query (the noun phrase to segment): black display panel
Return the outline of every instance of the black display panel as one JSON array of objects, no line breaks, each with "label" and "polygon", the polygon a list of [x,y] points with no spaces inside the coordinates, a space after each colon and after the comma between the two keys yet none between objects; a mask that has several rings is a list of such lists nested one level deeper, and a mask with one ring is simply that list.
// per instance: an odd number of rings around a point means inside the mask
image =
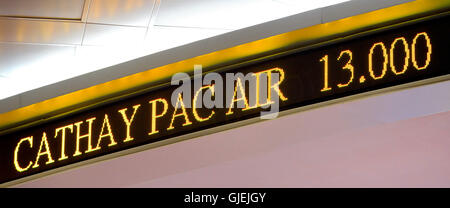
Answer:
[{"label": "black display panel", "polygon": [[[233,82],[231,88],[235,90],[236,95],[228,99],[223,91],[224,108],[193,108],[189,107],[176,109],[171,103],[171,94],[179,87],[170,85],[133,97],[129,98],[16,132],[0,136],[0,183],[6,182],[59,167],[115,152],[238,121],[260,116],[260,112],[268,110],[262,108],[265,101],[258,101],[259,104],[249,102],[252,82],[246,82],[239,86],[238,81]],[[277,91],[281,111],[388,87],[449,74],[450,68],[446,63],[450,54],[450,16],[445,16],[382,31],[317,48],[293,53],[224,71],[218,73],[224,78],[226,73],[260,74],[276,73],[281,79],[274,85],[269,84],[266,88]],[[240,99],[241,102],[249,101],[245,108],[226,108],[226,104]],[[192,89],[190,98],[195,98],[198,90]],[[201,93],[206,95],[210,89],[206,87]],[[245,86],[243,97],[239,89]],[[225,90],[228,83],[223,82]],[[215,91],[215,97],[221,94]],[[258,76],[251,76],[256,80]]]}]

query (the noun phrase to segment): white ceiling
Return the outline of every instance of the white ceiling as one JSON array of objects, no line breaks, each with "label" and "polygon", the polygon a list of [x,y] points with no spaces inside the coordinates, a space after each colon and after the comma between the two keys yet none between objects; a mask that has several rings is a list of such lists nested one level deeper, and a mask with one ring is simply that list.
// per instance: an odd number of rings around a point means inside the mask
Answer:
[{"label": "white ceiling", "polygon": [[0,0],[0,89],[9,89],[0,91],[0,100],[5,98],[108,66],[166,49],[264,22],[332,4],[346,0],[323,0],[319,1],[297,0],[144,0],[20,0],[14,1]]},{"label": "white ceiling", "polygon": [[85,0],[63,0],[65,1],[57,0],[0,0],[0,16],[15,17],[40,18],[67,19],[82,19],[83,10],[85,5]]}]

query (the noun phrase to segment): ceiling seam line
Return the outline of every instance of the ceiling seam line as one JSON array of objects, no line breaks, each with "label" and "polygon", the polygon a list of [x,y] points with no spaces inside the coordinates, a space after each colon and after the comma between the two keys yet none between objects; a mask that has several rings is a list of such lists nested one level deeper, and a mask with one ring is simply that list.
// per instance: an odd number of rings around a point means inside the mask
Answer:
[{"label": "ceiling seam line", "polygon": [[150,29],[154,27],[154,23],[155,23],[158,13],[159,15],[159,11],[161,4],[161,0],[155,0],[155,2],[154,6],[152,10],[152,15],[151,13],[150,19],[147,26],[147,30],[146,30],[143,43],[145,44],[147,40],[147,37],[149,33],[150,31],[151,33]]},{"label": "ceiling seam line", "polygon": [[9,44],[26,45],[31,45],[48,46],[54,46],[69,47],[73,47],[80,46],[80,44],[74,44],[56,43],[42,43],[28,42],[24,42],[6,41],[0,41],[0,44]]},{"label": "ceiling seam line", "polygon": [[[92,1],[89,1],[87,10],[86,14],[87,12],[86,17],[86,22],[82,23],[84,24],[83,33],[81,39],[80,46],[82,46],[84,42],[84,40],[86,33],[87,24],[89,17],[89,15],[91,7]],[[75,54],[76,52],[75,56],[77,53],[77,48]]]},{"label": "ceiling seam line", "polygon": [[217,30],[235,30],[237,29],[225,28],[217,28],[203,27],[199,27],[183,26],[167,25],[161,25],[155,24],[154,26],[160,27],[177,28],[194,29],[200,29]]},{"label": "ceiling seam line", "polygon": [[143,43],[145,44],[147,37],[148,34],[151,26],[153,27],[155,18],[156,20],[156,15],[157,15],[159,10],[160,4],[161,3],[160,0],[155,0],[151,11],[150,18],[147,25],[146,31],[145,31]]},{"label": "ceiling seam line", "polygon": [[126,25],[117,24],[105,23],[89,22],[88,22],[85,24],[96,25],[112,26],[128,27],[131,28],[147,28],[147,26],[142,26]]}]

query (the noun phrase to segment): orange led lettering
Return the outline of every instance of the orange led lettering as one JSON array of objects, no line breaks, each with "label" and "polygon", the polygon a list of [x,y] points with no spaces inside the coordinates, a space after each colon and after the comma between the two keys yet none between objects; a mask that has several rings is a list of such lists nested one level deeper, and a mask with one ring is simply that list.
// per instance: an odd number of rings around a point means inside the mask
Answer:
[{"label": "orange led lettering", "polygon": [[[108,116],[109,115],[105,114],[104,121],[101,129],[100,134],[97,145],[93,150],[93,151],[101,149],[100,148],[100,144],[102,139],[106,137],[109,137],[110,141],[110,145],[109,143],[108,146],[113,146],[117,144],[114,139],[114,138],[111,126],[109,120]],[[106,126],[107,130],[108,133],[106,134],[103,133],[105,129]]]},{"label": "orange led lettering", "polygon": [[73,124],[72,124],[58,128],[56,128],[55,133],[55,139],[58,135],[58,132],[61,132],[61,155],[58,161],[64,160],[68,158],[65,153],[65,147],[66,131],[64,130],[69,129],[71,134],[72,132],[73,134]]},{"label": "orange led lettering", "polygon": [[[168,104],[166,100],[162,98],[157,98],[159,99],[152,100],[148,102],[152,105],[151,120],[151,132],[148,133],[148,135],[152,135],[158,133],[159,131],[160,130],[156,130],[156,119],[161,117],[165,115],[167,111],[168,107]],[[157,103],[162,103],[163,105],[163,112],[159,114],[157,114]]]},{"label": "orange led lettering", "polygon": [[31,135],[30,137],[22,138],[17,144],[15,148],[14,155],[14,163],[15,169],[19,172],[23,172],[29,169],[30,167],[33,163],[32,161],[29,161],[28,165],[24,168],[21,167],[19,163],[19,158],[18,156],[20,147],[23,142],[28,142],[31,149],[33,145],[33,138]]},{"label": "orange led lettering", "polygon": [[[409,59],[410,53],[407,41],[406,40],[404,37],[399,37],[401,38],[396,38],[391,45],[390,52],[390,64],[391,70],[394,74],[399,75],[405,73],[408,67],[409,63]],[[401,71],[397,71],[394,64],[394,52],[396,44],[399,40],[403,44],[403,48],[405,53],[404,63],[403,67]]]},{"label": "orange led lettering", "polygon": [[326,55],[320,59],[320,62],[324,62],[324,86],[321,90],[321,92],[328,91],[332,89],[329,87],[328,80],[328,55]]},{"label": "orange led lettering", "polygon": [[131,137],[131,125],[134,119],[136,113],[140,106],[141,105],[137,105],[133,106],[133,108],[134,110],[131,116],[131,118],[128,118],[126,114],[127,108],[119,110],[118,112],[122,115],[122,118],[126,125],[126,138],[122,141],[127,142],[131,141],[135,138]]},{"label": "orange led lettering", "polygon": [[[34,168],[40,167],[39,166],[38,161],[39,163],[39,158],[44,155],[48,156],[47,157],[47,161],[45,164],[47,165],[53,163],[54,161],[52,158],[52,157],[49,146],[46,134],[44,131],[43,134],[40,145],[39,150],[37,154],[37,156],[35,160],[35,164],[31,167]],[[45,147],[45,151],[43,153],[42,151],[43,147]]]},{"label": "orange led lettering", "polygon": [[340,88],[348,86],[351,82],[352,83],[354,76],[354,68],[352,64],[351,65],[352,57],[352,52],[349,50],[344,50],[343,52],[342,50],[337,60],[339,61],[344,54],[347,54],[349,57],[349,59],[346,64],[343,68],[349,70],[351,75],[347,83],[343,84],[338,84],[337,86]]},{"label": "orange led lettering", "polygon": [[[193,124],[192,123],[189,119],[186,111],[184,103],[180,92],[178,95],[178,99],[175,108],[170,125],[169,126],[167,129],[167,130],[171,130],[174,129],[173,123],[175,118],[180,116],[184,117],[185,123],[182,125],[185,126]],[[179,104],[182,112],[177,114],[177,112]]]},{"label": "orange led lettering", "polygon": [[[412,61],[413,65],[417,70],[421,70],[427,68],[430,63],[431,59],[432,49],[431,41],[427,33],[425,32],[420,32],[422,33],[418,33],[413,40],[412,47]],[[416,47],[417,39],[421,36],[423,36],[425,39],[427,47],[427,58],[424,65],[420,67],[416,59]]]},{"label": "orange led lettering", "polygon": [[[237,78],[234,92],[233,97],[231,101],[229,109],[226,115],[230,115],[233,114],[232,108],[234,107],[234,103],[242,100],[243,102],[244,100],[245,108],[249,108],[249,105],[247,99],[245,95],[244,87],[242,83],[240,78]],[[240,96],[241,94],[240,98],[235,98],[237,97],[238,89],[239,87]]]},{"label": "orange led lettering", "polygon": [[86,153],[90,152],[95,151],[92,147],[92,126],[93,122],[96,118],[94,116],[93,118],[87,119],[86,122],[88,122],[88,133],[84,135],[80,135],[81,129],[81,123],[82,125],[83,121],[78,122],[74,124],[76,127],[76,147],[75,152],[73,156],[77,156],[82,154],[82,152],[80,152],[80,139],[87,138],[87,145],[88,147],[86,151],[84,152]]},{"label": "orange led lettering", "polygon": [[[373,44],[370,50],[369,57],[369,72],[371,77],[376,80],[379,79],[383,78],[386,73],[387,69],[388,61],[388,56],[385,45],[381,42],[379,42],[374,44]],[[373,60],[372,62],[374,50],[377,46],[380,46],[382,50],[383,53],[382,54],[384,59],[382,72],[381,73],[379,76],[376,76],[373,70]]]},{"label": "orange led lettering", "polygon": [[200,117],[198,114],[196,106],[197,101],[199,93],[201,93],[203,89],[210,89],[213,96],[214,96],[214,85],[207,85],[202,87],[195,93],[193,101],[192,110],[194,117],[197,121],[202,122],[210,119],[210,118],[216,113],[212,110],[210,115],[208,117],[204,118]]}]

